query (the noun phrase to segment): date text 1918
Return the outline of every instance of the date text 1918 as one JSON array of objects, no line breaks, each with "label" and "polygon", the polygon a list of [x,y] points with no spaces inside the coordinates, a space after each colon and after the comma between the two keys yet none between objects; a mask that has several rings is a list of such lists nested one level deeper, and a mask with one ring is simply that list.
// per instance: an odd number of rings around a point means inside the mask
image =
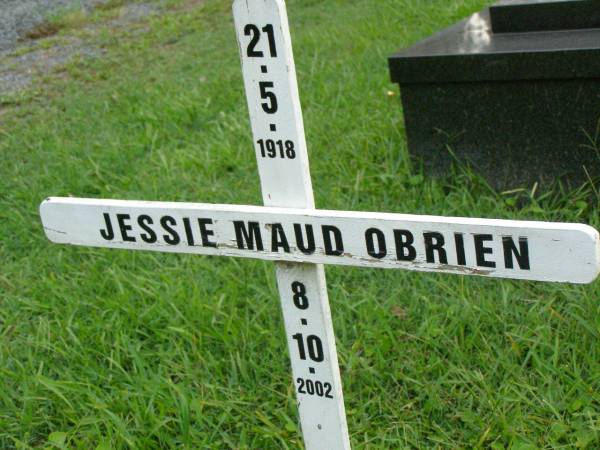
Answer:
[{"label": "date text 1918", "polygon": [[[246,55],[250,58],[275,58],[278,56],[276,39],[275,38],[273,24],[268,24],[261,27],[255,24],[247,24],[244,28],[244,35],[250,37],[246,50]],[[296,148],[293,140],[264,138],[256,141],[258,153],[260,157],[274,159],[278,158],[283,159],[296,159]],[[260,80],[258,84],[260,99],[260,106],[266,115],[273,116],[279,111],[279,103],[277,95],[275,91],[275,82],[268,80]],[[260,65],[261,74],[269,74],[269,65]],[[277,123],[269,123],[269,129],[272,133],[277,131]],[[269,45],[261,45],[261,39],[265,38]],[[258,48],[265,47],[264,51]]]}]

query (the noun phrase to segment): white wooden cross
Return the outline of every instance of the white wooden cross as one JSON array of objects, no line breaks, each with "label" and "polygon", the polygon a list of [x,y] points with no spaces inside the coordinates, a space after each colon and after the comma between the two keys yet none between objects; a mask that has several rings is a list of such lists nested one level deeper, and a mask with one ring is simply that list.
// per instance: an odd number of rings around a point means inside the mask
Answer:
[{"label": "white wooden cross", "polygon": [[276,261],[279,289],[304,441],[308,450],[327,450],[350,449],[340,376],[323,264],[335,264],[556,282],[591,283],[600,273],[600,237],[596,230],[587,225],[316,210],[314,204],[310,172],[285,3],[281,0],[234,0],[233,8],[264,203],[265,207],[64,198],[48,198],[40,206],[44,229],[49,239],[57,243],[136,250],[244,257]]}]

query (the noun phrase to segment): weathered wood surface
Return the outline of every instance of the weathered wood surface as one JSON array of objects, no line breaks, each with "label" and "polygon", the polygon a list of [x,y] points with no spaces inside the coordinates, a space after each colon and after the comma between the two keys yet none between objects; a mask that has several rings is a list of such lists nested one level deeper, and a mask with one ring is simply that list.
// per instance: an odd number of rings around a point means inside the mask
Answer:
[{"label": "weathered wood surface", "polygon": [[487,219],[458,218],[365,212],[330,211],[248,206],[149,202],[63,198],[50,198],[41,205],[41,216],[47,236],[52,242],[78,245],[255,258],[265,260],[331,264],[450,273],[531,280],[580,283],[591,283],[600,272],[600,239],[597,231],[588,225]]},{"label": "weathered wood surface", "polygon": [[[264,204],[277,207],[314,208],[314,202],[309,163],[286,8],[283,0],[235,0],[232,5],[257,162]],[[278,262],[276,272],[302,431],[306,450],[350,450],[350,445],[336,347],[324,271],[321,265]]]}]

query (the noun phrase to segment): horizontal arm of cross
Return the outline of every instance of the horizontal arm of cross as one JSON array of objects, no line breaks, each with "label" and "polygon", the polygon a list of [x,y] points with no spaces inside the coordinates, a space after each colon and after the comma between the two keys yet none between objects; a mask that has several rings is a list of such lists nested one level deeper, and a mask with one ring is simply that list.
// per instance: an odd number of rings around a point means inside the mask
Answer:
[{"label": "horizontal arm of cross", "polygon": [[600,237],[595,229],[586,225],[540,222],[409,215],[401,214],[294,209],[252,206],[61,198],[49,198],[39,207],[47,238],[56,243],[137,250],[242,257],[276,261],[302,262],[371,267],[556,282],[591,283],[600,273]]}]

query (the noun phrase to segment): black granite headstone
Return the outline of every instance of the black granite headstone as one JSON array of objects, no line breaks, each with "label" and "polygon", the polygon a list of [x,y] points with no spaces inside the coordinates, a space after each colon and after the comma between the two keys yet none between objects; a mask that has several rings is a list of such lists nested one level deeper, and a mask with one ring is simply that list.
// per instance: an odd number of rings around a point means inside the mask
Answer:
[{"label": "black granite headstone", "polygon": [[[566,26],[579,28],[555,30],[567,8],[588,8],[592,2],[600,10],[600,0],[543,1],[513,0],[499,3],[391,57],[389,61],[393,81],[400,84],[410,153],[423,161],[426,168],[435,173],[444,173],[454,158],[471,164],[495,187],[501,189],[530,185],[535,182],[547,183],[561,177],[575,185],[587,181],[586,171],[593,177],[600,176],[600,28],[590,27],[596,24],[594,14],[571,14]],[[495,18],[498,32],[492,32],[490,12]],[[540,32],[542,24],[554,29]]]},{"label": "black granite headstone", "polygon": [[596,0],[503,0],[490,8],[491,24],[493,33],[514,32],[525,32],[595,28],[600,28],[600,2]]}]

